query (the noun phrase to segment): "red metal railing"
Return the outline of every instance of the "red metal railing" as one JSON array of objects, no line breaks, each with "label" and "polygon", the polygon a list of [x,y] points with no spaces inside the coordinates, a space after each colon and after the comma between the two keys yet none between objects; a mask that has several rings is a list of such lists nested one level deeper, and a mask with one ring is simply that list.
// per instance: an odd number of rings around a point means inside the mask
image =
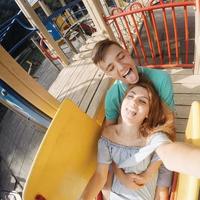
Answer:
[{"label": "red metal railing", "polygon": [[[189,55],[193,56],[194,52],[189,52],[189,42],[191,42],[191,47],[194,43],[193,38],[189,38],[191,34],[189,34],[192,30],[189,31],[188,9],[193,11],[192,19],[194,19],[194,9],[190,8],[195,6],[195,1],[177,2],[170,1],[169,3],[165,3],[161,0],[154,6],[152,0],[148,7],[143,7],[140,3],[136,2],[129,6],[128,10],[123,10],[120,8],[114,8],[112,11],[110,16],[106,16],[105,20],[111,27],[116,37],[126,50],[133,51],[133,57],[137,60],[138,64],[154,68],[178,67],[189,68],[194,67],[193,60]],[[182,23],[184,27],[180,30],[178,26]],[[194,21],[190,22],[194,24]],[[161,25],[164,28],[160,28]]]}]

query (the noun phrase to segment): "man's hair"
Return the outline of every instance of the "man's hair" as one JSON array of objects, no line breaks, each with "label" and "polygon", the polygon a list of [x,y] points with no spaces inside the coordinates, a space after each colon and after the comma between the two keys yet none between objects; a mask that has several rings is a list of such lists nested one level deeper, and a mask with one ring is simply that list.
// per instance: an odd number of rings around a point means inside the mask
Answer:
[{"label": "man's hair", "polygon": [[148,116],[143,122],[140,128],[140,134],[145,137],[146,137],[153,133],[161,131],[166,133],[169,137],[170,139],[174,140],[175,138],[175,127],[173,123],[173,116],[172,111],[169,110],[169,109],[162,101],[154,87],[151,81],[144,76],[145,75],[140,74],[139,77],[140,77],[138,82],[134,84],[129,86],[128,91],[137,86],[143,87],[147,90],[149,97],[149,112]]},{"label": "man's hair", "polygon": [[97,64],[102,61],[103,61],[106,54],[108,48],[112,45],[116,45],[120,47],[121,48],[122,48],[119,43],[116,42],[108,39],[104,39],[106,40],[103,40],[97,43],[94,48],[92,52],[92,59],[95,64]]}]

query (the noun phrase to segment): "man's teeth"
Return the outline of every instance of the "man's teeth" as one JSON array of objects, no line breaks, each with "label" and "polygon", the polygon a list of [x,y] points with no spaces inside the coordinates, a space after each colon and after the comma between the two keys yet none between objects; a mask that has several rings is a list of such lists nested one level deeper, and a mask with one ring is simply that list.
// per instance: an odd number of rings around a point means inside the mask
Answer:
[{"label": "man's teeth", "polygon": [[123,76],[123,78],[127,78],[125,77],[130,74],[131,70],[130,68]]}]

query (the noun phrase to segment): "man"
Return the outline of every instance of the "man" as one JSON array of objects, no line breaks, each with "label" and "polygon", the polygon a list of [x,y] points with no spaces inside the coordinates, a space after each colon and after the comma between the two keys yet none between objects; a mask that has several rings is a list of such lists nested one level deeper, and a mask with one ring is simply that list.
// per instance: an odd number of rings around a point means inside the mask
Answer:
[{"label": "man", "polygon": [[[122,101],[127,89],[128,84],[133,84],[139,81],[139,76],[144,75],[151,80],[155,87],[159,95],[164,102],[165,102],[172,110],[174,106],[172,85],[170,77],[166,72],[160,70],[152,69],[141,67],[136,67],[136,66],[128,51],[125,50],[116,42],[107,39],[97,43],[93,51],[93,62],[100,68],[109,76],[116,80],[115,82],[107,92],[105,100],[105,110],[106,118],[104,126],[108,126],[117,123],[119,117],[120,109]],[[160,171],[157,185],[158,183],[157,199],[168,199],[168,188],[171,183],[171,173],[163,166]],[[123,178],[118,177],[123,183]],[[134,188],[138,188],[136,184]]]}]

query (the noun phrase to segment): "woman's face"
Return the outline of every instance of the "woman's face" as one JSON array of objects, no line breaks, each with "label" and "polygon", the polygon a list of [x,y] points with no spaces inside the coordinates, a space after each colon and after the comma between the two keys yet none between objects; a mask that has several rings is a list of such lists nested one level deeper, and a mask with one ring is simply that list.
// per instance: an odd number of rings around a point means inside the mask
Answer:
[{"label": "woman's face", "polygon": [[121,111],[122,120],[127,123],[132,124],[133,124],[137,123],[142,124],[143,120],[148,117],[149,110],[149,106],[150,102],[149,95],[146,89],[142,87],[138,86],[135,86],[129,91],[122,102]]}]

